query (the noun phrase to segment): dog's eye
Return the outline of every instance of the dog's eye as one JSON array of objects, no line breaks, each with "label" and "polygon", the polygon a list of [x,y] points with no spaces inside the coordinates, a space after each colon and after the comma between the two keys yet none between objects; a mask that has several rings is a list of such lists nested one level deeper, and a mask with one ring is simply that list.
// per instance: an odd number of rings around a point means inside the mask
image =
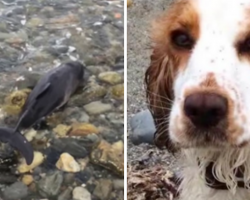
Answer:
[{"label": "dog's eye", "polygon": [[250,37],[246,39],[242,42],[240,43],[239,43],[238,47],[238,51],[241,53],[249,53],[250,51]]},{"label": "dog's eye", "polygon": [[183,31],[177,30],[175,31],[173,31],[171,35],[171,39],[173,44],[178,47],[190,50],[191,49],[193,48],[194,42],[192,38],[191,36],[190,38],[190,35]]}]

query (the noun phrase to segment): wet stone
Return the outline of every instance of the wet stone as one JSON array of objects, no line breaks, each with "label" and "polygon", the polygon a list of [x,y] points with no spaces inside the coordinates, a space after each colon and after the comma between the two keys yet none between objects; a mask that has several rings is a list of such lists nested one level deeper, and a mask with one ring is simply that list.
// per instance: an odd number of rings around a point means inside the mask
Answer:
[{"label": "wet stone", "polygon": [[94,115],[104,113],[109,111],[112,110],[112,105],[104,103],[103,103],[100,101],[96,101],[91,103],[90,103],[84,106],[84,108],[87,112],[88,113],[91,115]]},{"label": "wet stone", "polygon": [[75,95],[70,99],[68,104],[70,105],[79,106],[79,107],[89,103],[93,101],[95,101],[103,98],[107,93],[107,89],[105,87],[98,85],[92,85],[90,86],[86,86],[87,90],[86,88],[81,94]]},{"label": "wet stone", "polygon": [[40,78],[41,76],[41,74],[37,72],[27,72],[23,74],[19,77],[18,78],[14,85],[15,88],[16,86],[19,90],[29,88],[31,89],[34,88],[34,87]]},{"label": "wet stone", "polygon": [[56,164],[56,167],[60,170],[67,172],[73,172],[71,173],[79,172],[80,170],[80,166],[71,155],[67,153],[62,153],[60,157]]},{"label": "wet stone", "polygon": [[99,75],[98,77],[100,80],[113,85],[114,84],[116,84],[122,82],[123,80],[121,76],[121,75],[116,72],[109,71],[111,72],[104,72],[100,74]]},{"label": "wet stone", "polygon": [[74,187],[73,194],[73,199],[76,200],[91,200],[91,195],[87,189],[83,187],[76,187],[75,189]]},{"label": "wet stone", "polygon": [[124,84],[120,84],[113,86],[111,89],[111,93],[113,98],[118,99],[124,99]]},{"label": "wet stone", "polygon": [[97,135],[93,134],[91,134],[84,137],[79,138],[62,138],[54,139],[52,142],[52,144],[53,148],[60,152],[66,152],[73,156],[75,158],[83,158],[87,156],[93,148],[99,144],[100,140],[100,139]]},{"label": "wet stone", "polygon": [[69,187],[61,193],[58,197],[57,200],[67,200],[71,199],[72,188],[70,187]]},{"label": "wet stone", "polygon": [[138,145],[142,143],[154,144],[154,139],[155,128],[154,121],[151,114],[149,110],[144,110],[146,111],[141,111],[141,112],[134,115],[131,119],[129,123],[132,131],[132,133],[130,136],[130,138],[132,142],[134,145]]},{"label": "wet stone", "polygon": [[3,110],[7,113],[11,115],[15,115],[19,114],[21,110],[24,105],[27,98],[30,92],[30,90],[29,89],[25,89],[23,90],[19,90],[15,91],[10,94],[5,98],[5,102],[3,106]]},{"label": "wet stone", "polygon": [[91,160],[92,162],[105,168],[112,171],[117,174],[121,176],[123,176],[124,170],[124,151],[123,142],[121,141],[116,142],[111,145],[107,141],[103,140],[102,140],[100,144],[91,152]]},{"label": "wet stone", "polygon": [[47,198],[56,196],[59,192],[62,184],[63,182],[63,175],[59,172],[54,172],[54,174],[45,176],[45,177],[40,180],[37,185],[38,187],[39,192],[43,197]]},{"label": "wet stone", "polygon": [[38,166],[43,163],[44,159],[44,157],[42,153],[40,152],[35,151],[34,153],[34,157],[33,162],[29,165],[27,165],[25,160],[23,158],[22,160],[17,169],[18,169],[19,172],[22,173],[28,172],[32,170]]},{"label": "wet stone", "polygon": [[53,132],[54,132],[59,136],[63,137],[67,136],[70,131],[72,128],[71,126],[63,125],[64,124],[60,124],[56,126],[53,130]]},{"label": "wet stone", "polygon": [[99,179],[96,187],[93,193],[93,194],[101,200],[108,200],[110,196],[111,192],[113,188],[113,184],[111,180],[107,179],[100,179],[100,181]]},{"label": "wet stone", "polygon": [[21,182],[17,182],[13,184],[5,189],[3,193],[3,196],[5,200],[16,200],[21,198],[25,198],[28,194],[28,189],[26,185]]},{"label": "wet stone", "polygon": [[72,125],[72,128],[69,134],[71,136],[84,136],[90,134],[98,134],[99,132],[98,128],[92,124],[88,123],[76,123]]}]

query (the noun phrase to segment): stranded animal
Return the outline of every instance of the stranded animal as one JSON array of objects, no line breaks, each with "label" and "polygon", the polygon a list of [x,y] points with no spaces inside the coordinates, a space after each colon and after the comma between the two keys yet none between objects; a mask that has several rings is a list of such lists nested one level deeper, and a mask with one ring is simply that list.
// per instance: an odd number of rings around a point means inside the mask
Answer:
[{"label": "stranded animal", "polygon": [[24,138],[20,132],[20,129],[25,129],[30,127],[41,120],[42,118],[47,116],[67,103],[70,97],[75,91],[79,85],[83,81],[84,73],[84,67],[81,63],[77,62],[68,62],[63,64],[58,67],[51,70],[42,77],[38,82],[29,95],[21,112],[15,129],[11,129],[5,128],[0,129],[0,141],[7,142],[13,147],[19,151],[25,157],[27,164],[31,164],[33,160],[33,150],[29,142]]}]

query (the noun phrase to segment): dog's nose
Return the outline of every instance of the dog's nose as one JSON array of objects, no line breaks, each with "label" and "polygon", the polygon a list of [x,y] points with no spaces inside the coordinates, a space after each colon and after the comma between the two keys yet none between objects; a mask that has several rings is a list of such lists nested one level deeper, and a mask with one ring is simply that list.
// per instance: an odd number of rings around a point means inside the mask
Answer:
[{"label": "dog's nose", "polygon": [[228,109],[228,102],[226,98],[218,94],[212,93],[196,93],[190,95],[186,97],[184,104],[184,110],[185,114],[192,122],[195,126],[200,127],[210,127],[215,126],[222,120],[226,117]]}]

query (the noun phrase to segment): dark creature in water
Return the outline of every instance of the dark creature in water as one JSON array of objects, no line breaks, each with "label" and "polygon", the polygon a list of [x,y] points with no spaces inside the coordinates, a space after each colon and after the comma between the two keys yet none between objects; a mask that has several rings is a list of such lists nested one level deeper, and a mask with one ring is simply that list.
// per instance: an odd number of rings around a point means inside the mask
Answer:
[{"label": "dark creature in water", "polygon": [[11,146],[17,150],[23,155],[26,160],[27,164],[31,164],[33,160],[33,151],[32,147],[25,137],[20,133],[20,129],[24,129],[29,128],[37,123],[50,114],[54,111],[60,108],[66,104],[71,96],[76,90],[78,86],[82,83],[84,76],[85,67],[79,62],[75,62],[71,61],[63,64],[58,67],[51,70],[42,77],[38,82],[29,95],[23,107],[21,112],[15,129],[5,128],[0,128],[0,140],[3,142],[8,142]]}]

